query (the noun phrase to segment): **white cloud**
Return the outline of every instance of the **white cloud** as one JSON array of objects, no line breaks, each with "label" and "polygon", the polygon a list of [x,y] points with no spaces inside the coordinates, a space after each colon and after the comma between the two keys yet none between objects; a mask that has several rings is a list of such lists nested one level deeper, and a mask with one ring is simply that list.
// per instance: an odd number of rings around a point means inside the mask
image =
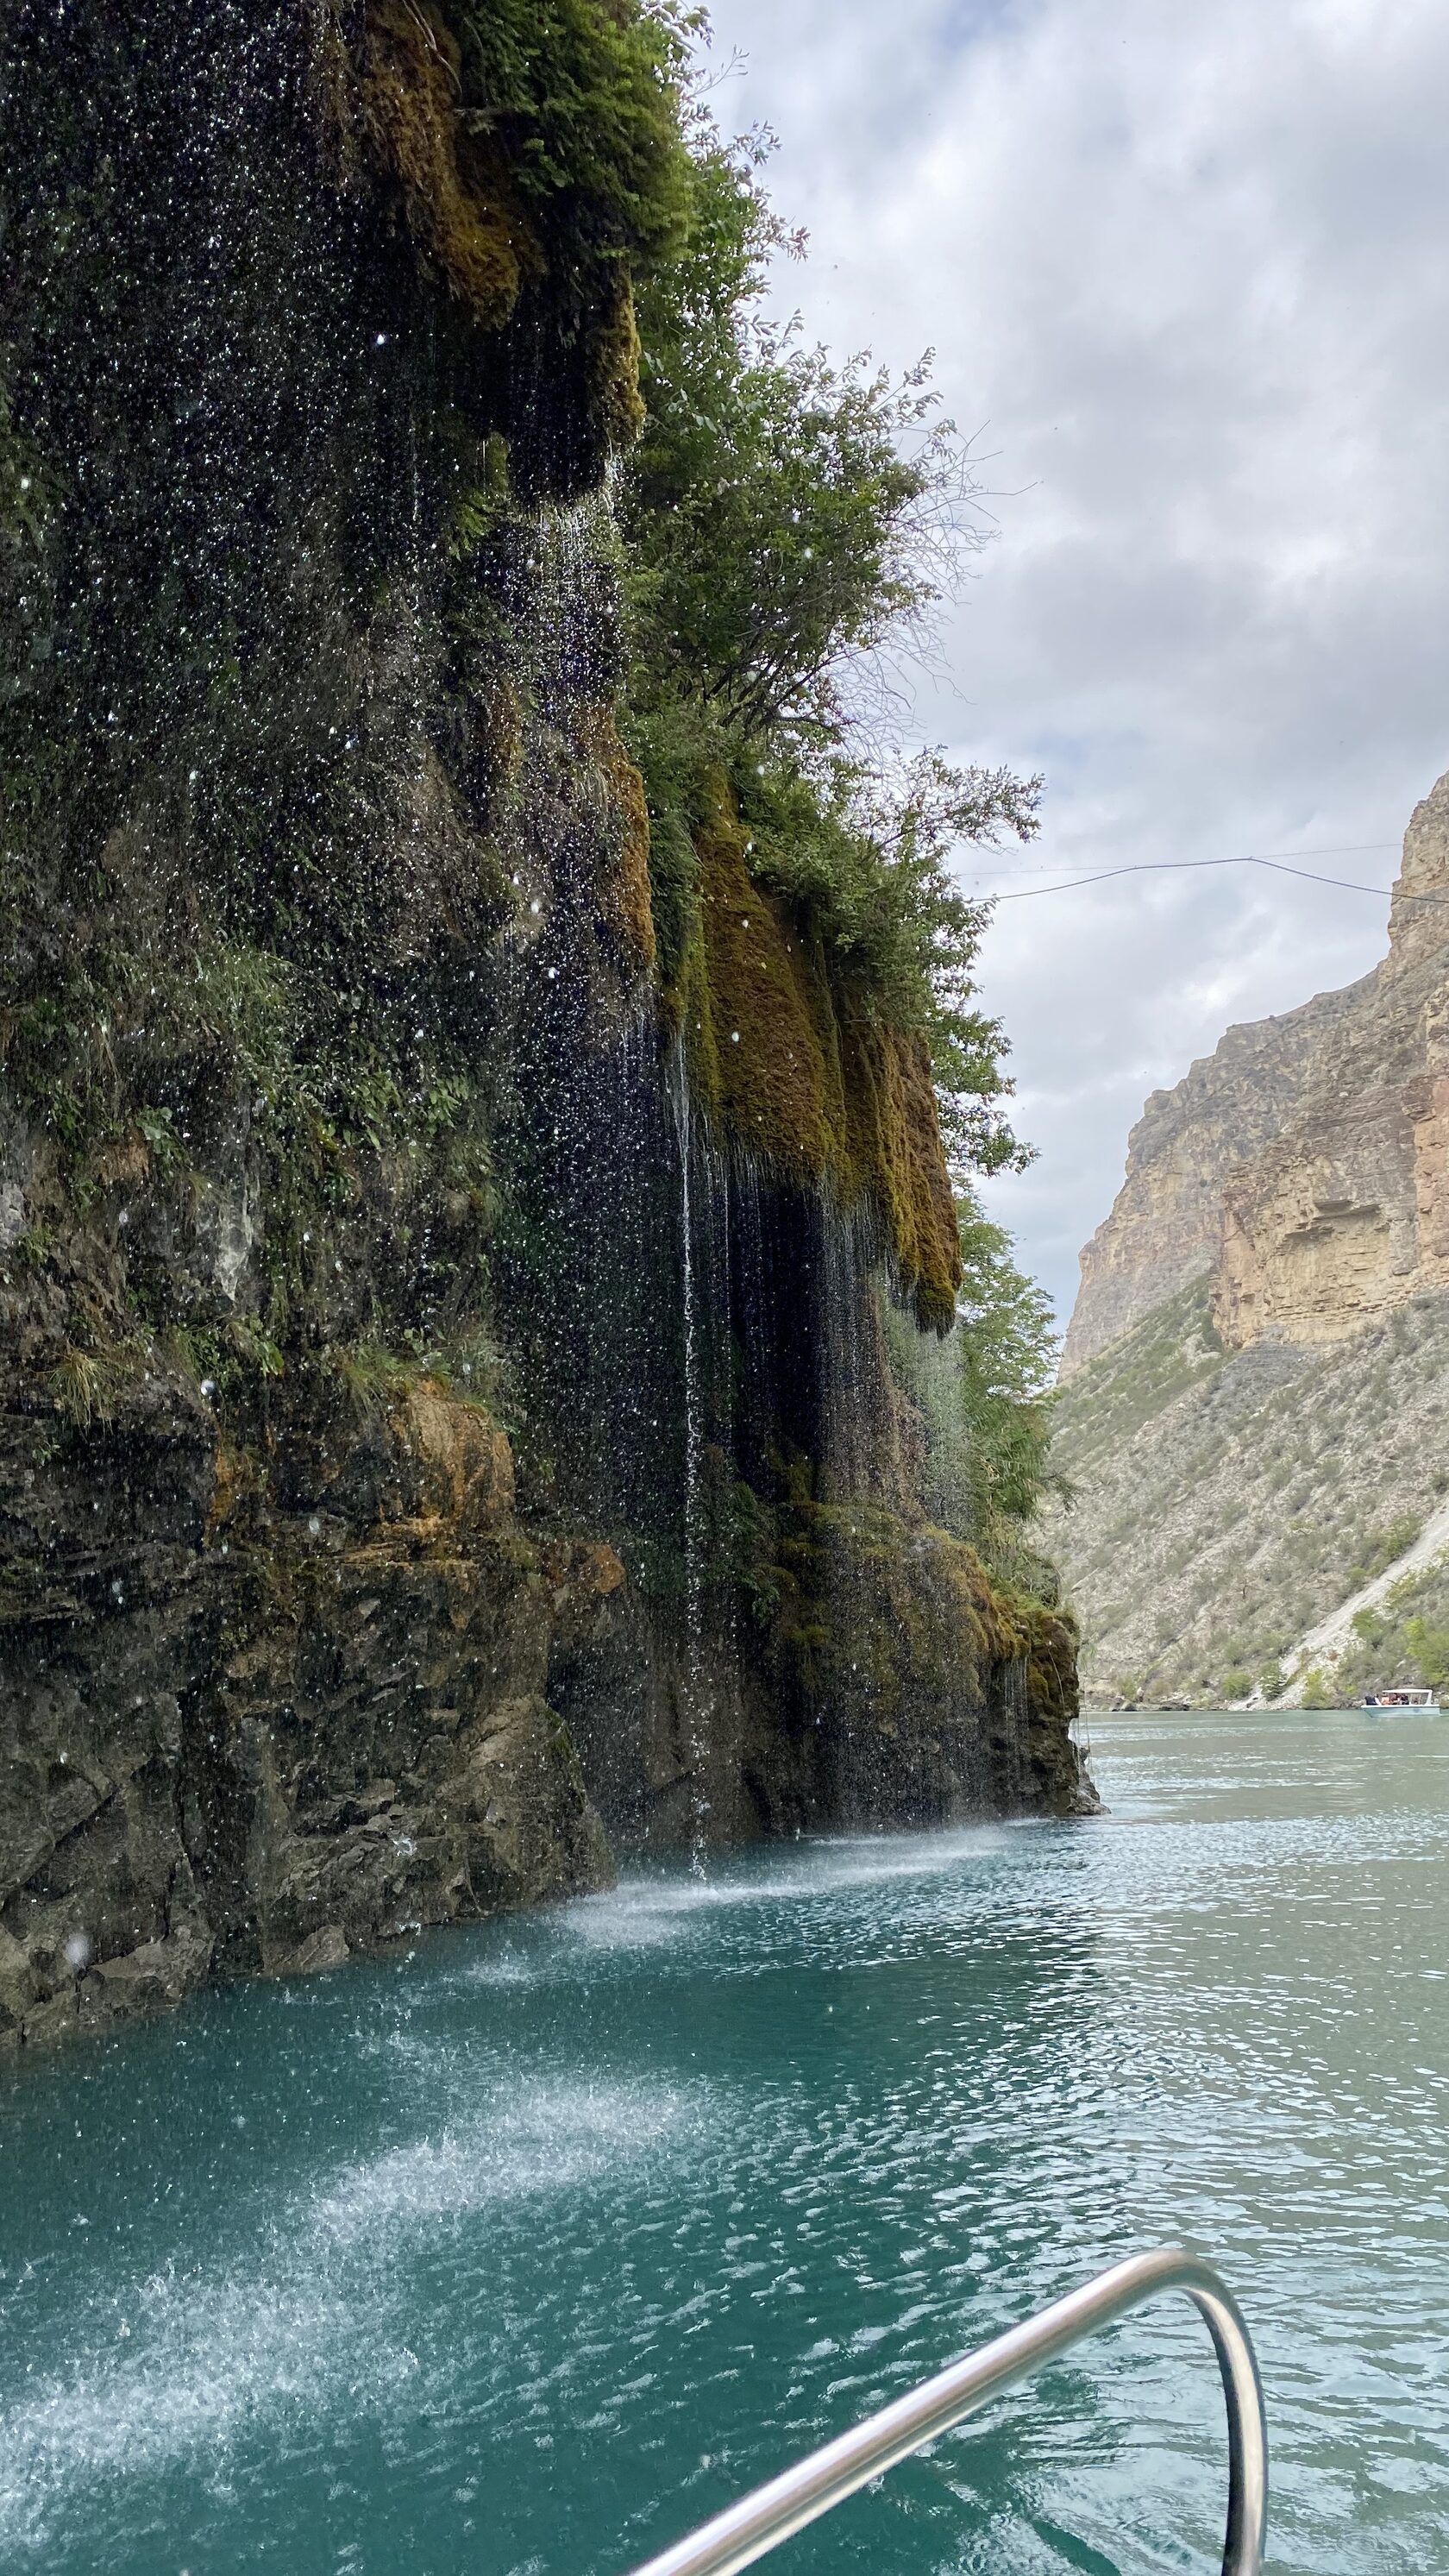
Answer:
[{"label": "white cloud", "polygon": [[[723,122],[771,121],[782,139],[773,185],[784,212],[813,233],[809,266],[782,276],[780,293],[840,352],[867,343],[899,366],[933,343],[947,405],[964,427],[986,422],[1002,533],[951,625],[949,657],[958,693],[921,691],[925,734],[1048,773],[1047,818],[1039,847],[978,871],[982,883],[1138,861],[1392,841],[1449,756],[1449,617],[1444,613],[1449,432],[1449,162],[1441,137],[1449,77],[1449,16],[1412,0],[1235,0],[1185,9],[1154,0],[954,1],[716,0],[716,61],[744,48],[749,67],[716,95]],[[1012,1030],[1024,1128],[1043,1149],[1033,1173],[994,1194],[1047,1283],[1069,1304],[1078,1245],[1108,1208],[1141,1099],[1214,1044],[1228,1022],[1287,1007],[1364,969],[1382,949],[1383,905],[1243,869],[1144,878],[1002,907],[984,957],[984,995]],[[1387,885],[1392,850],[1308,864]]]}]

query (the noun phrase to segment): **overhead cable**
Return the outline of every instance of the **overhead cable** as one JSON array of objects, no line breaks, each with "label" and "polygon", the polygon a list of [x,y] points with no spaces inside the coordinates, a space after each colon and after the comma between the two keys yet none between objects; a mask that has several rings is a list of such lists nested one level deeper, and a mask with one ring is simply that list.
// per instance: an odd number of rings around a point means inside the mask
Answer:
[{"label": "overhead cable", "polygon": [[[1393,888],[1337,879],[1293,865],[1286,856],[1248,853],[1214,859],[1135,863],[1060,880],[1054,884],[1002,890],[985,890],[984,899],[996,902],[1014,901],[1084,887],[1116,878],[1143,873],[1197,870],[1247,864],[1259,866],[1307,881],[1383,897],[1392,894]],[[1377,844],[1343,845],[1336,849],[1313,850],[1296,855],[1305,856],[1349,854],[1397,848],[1395,841]],[[1407,898],[1415,900],[1439,900],[1444,898],[1431,895]]]}]

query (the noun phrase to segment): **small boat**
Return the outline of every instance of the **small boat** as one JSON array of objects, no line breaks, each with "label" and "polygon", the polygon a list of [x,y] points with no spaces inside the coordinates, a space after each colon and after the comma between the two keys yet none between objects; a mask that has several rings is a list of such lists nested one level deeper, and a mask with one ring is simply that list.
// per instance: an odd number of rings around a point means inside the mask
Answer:
[{"label": "small boat", "polygon": [[1434,1688],[1427,1686],[1401,1686],[1365,1695],[1359,1704],[1362,1708],[1405,1709],[1438,1713],[1440,1706]]}]

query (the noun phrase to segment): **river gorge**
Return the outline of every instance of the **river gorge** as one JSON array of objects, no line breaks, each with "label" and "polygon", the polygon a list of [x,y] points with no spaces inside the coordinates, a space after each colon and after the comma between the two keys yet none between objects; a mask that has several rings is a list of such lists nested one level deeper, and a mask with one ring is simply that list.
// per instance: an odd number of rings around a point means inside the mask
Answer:
[{"label": "river gorge", "polygon": [[[1220,1536],[1241,1522],[1248,1480],[1228,1417],[1245,1384],[1285,1418],[1311,1364],[1282,1340],[1310,1324],[1323,1416],[1306,1462],[1281,1420],[1254,1490],[1301,1573],[1307,1521],[1408,1616],[1390,1570],[1429,1544],[1347,1501],[1307,1513],[1317,1468],[1343,1493],[1341,1424],[1411,1420],[1437,1510],[1438,991],[1448,785],[1413,824],[1386,969],[1196,1071],[1224,1170],[1211,1189],[1179,1155],[1183,1101],[1159,1096],[1057,1400],[1052,1312],[1018,1266],[991,1184],[1025,1169],[1006,1030],[981,998],[991,899],[968,870],[1036,834],[1045,781],[927,735],[911,694],[940,665],[976,559],[994,538],[978,445],[944,412],[928,358],[880,364],[813,345],[773,302],[803,237],[774,209],[764,126],[732,134],[701,13],[672,0],[0,0],[0,2563],[35,2576],[619,2576],[776,2468],[1120,2257],[1177,2238],[1223,2266],[1257,2341],[1269,2394],[1276,2576],[1414,2576],[1449,2553],[1441,2340],[1429,2329],[1448,2230],[1449,1741],[1439,1717],[1283,1706],[1110,1720],[1088,1744],[1095,1512],[1144,1652],[1201,1658],[1180,1605],[1204,1560],[1128,1453],[1187,1393],[1235,1520],[1172,1429],[1160,1441]],[[793,2545],[803,2569],[1145,2576],[1218,2559],[1223,2417],[1196,2322],[1157,2307],[1079,2352]],[[1201,1260],[1242,1132],[1277,1153],[1297,1082],[1315,1101],[1305,1149],[1237,1191],[1231,1300]],[[1342,1164],[1341,1032],[1377,1104]],[[1273,1116],[1224,1111],[1241,1059],[1268,1070]],[[1391,1224],[1367,1166],[1397,1154]]]}]

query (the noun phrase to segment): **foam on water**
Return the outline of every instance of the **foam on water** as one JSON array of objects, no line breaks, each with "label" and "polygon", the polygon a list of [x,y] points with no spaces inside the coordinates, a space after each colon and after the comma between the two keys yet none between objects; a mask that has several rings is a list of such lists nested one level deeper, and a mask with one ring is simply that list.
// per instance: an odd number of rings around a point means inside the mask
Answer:
[{"label": "foam on water", "polygon": [[116,2284],[96,2304],[87,2335],[66,2373],[0,2402],[0,2554],[46,2551],[62,2507],[69,2519],[86,2484],[150,2475],[200,2454],[212,2479],[223,2475],[229,2446],[267,2420],[312,2423],[344,2399],[351,2408],[396,2411],[421,2367],[408,2338],[409,2273],[398,2269],[418,2235],[529,2195],[576,2193],[641,2153],[654,2157],[698,2128],[703,2089],[543,2081],[493,2115],[343,2166],[272,2220],[258,2214],[246,2250],[219,2272],[175,2262],[150,2277]]},{"label": "foam on water", "polygon": [[625,1879],[610,1893],[580,1901],[564,1918],[569,1932],[579,1940],[610,1945],[668,1937],[677,1921],[768,1905],[793,1907],[876,1886],[888,1888],[907,1882],[931,1882],[971,1865],[996,1859],[1007,1848],[1009,1828],[985,1827],[924,1838],[864,1838],[816,1843],[794,1866],[780,1866],[768,1873],[692,1878],[687,1882],[647,1878]]},{"label": "foam on water", "polygon": [[[718,1865],[712,1879],[637,1875],[611,1897],[455,1933],[303,1988],[234,1988],[110,2050],[12,2074],[0,2180],[1,2559],[52,2576],[429,2576],[616,2576],[780,2464],[1132,2248],[1185,2235],[1216,2257],[1247,2303],[1267,2381],[1274,2447],[1273,2576],[1417,2576],[1449,2562],[1449,2454],[1435,2285],[1449,2246],[1449,2036],[1440,1995],[1449,1947],[1449,1725],[1288,1716],[1101,1728],[1102,1824],[801,1846]],[[1140,2575],[1217,2563],[1223,2486],[1221,2395],[1195,2319],[1155,2309],[793,2545],[797,2576]]]},{"label": "foam on water", "polygon": [[[765,1870],[724,1865],[711,1874],[701,1862],[685,1879],[660,1873],[622,1878],[614,1889],[560,1907],[532,1931],[526,1946],[514,1947],[440,1971],[447,1984],[464,1987],[524,1988],[592,1975],[600,1955],[662,1949],[674,1952],[683,1970],[695,1967],[700,1943],[718,1945],[721,1919],[747,1921],[763,1909],[819,1909],[873,1887],[892,1892],[916,1883],[928,1892],[939,1879],[988,1865],[1008,1853],[1024,1828],[992,1824],[911,1837],[859,1836],[813,1840]],[[732,1972],[723,1954],[716,1960],[721,1974]]]}]

